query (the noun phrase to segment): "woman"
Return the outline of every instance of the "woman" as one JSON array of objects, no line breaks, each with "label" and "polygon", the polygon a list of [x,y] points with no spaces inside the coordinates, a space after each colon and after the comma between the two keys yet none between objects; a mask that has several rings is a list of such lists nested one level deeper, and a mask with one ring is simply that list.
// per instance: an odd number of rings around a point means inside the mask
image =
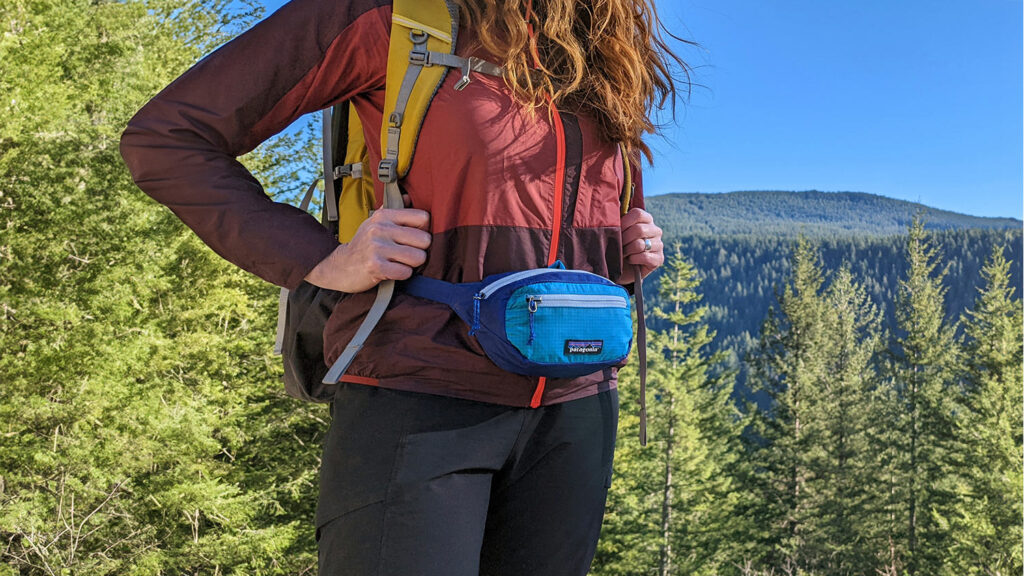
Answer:
[{"label": "woman", "polygon": [[[504,78],[478,75],[462,90],[453,90],[459,74],[449,74],[428,110],[410,174],[401,182],[407,210],[377,210],[344,245],[311,216],[293,207],[271,201],[251,174],[235,159],[303,115],[349,99],[360,116],[368,142],[379,142],[391,12],[391,0],[295,0],[204,59],[155,97],[132,119],[122,138],[121,151],[139,187],[172,210],[214,250],[233,263],[279,286],[294,288],[303,281],[348,293],[335,309],[324,332],[328,364],[338,357],[372,302],[376,283],[417,273],[454,282],[475,282],[490,274],[541,267],[557,258],[573,269],[592,271],[625,285],[633,281],[633,264],[648,274],[664,261],[660,230],[644,210],[639,164],[643,133],[654,131],[649,115],[653,102],[676,96],[666,59],[681,63],[661,41],[651,0],[458,0],[460,22],[455,54],[480,57],[505,67]],[[574,379],[539,379],[502,372],[485,355],[449,307],[399,292],[343,378],[332,403],[332,424],[325,441],[317,519],[321,574],[585,574],[593,557],[610,479],[618,409],[615,367]],[[620,217],[619,197],[625,178],[618,141],[629,151],[636,189],[627,213]],[[380,151],[370,147],[370,165],[380,161]]]}]

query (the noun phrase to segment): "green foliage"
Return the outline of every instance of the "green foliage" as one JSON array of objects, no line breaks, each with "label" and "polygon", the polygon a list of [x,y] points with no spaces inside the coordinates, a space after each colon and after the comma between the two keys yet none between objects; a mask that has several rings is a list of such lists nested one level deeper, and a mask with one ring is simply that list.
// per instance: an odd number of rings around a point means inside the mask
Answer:
[{"label": "green foliage", "polygon": [[[675,240],[700,272],[705,301],[709,308],[708,321],[717,331],[713,347],[727,350],[734,357],[729,366],[740,369],[738,383],[741,390],[746,390],[746,374],[739,360],[755,345],[761,324],[791,270],[790,263],[793,241],[791,237],[766,235],[724,235],[720,236],[686,236],[666,239],[669,244]],[[884,324],[891,325],[895,320],[895,308],[900,278],[906,275],[908,265],[904,255],[906,238],[900,235],[878,236],[859,234],[816,237],[807,236],[807,240],[817,248],[824,270],[838,270],[844,265],[848,267],[855,282],[863,287],[871,300],[882,312]],[[981,279],[980,272],[984,258],[996,246],[1005,246],[1010,264],[1010,283],[1018,287],[1023,283],[1021,230],[997,230],[965,229],[930,232],[946,271],[942,286],[946,289],[946,320],[953,321],[972,304]],[[659,212],[653,212],[658,223],[672,219]],[[663,305],[656,293],[650,298],[652,307]],[[663,321],[654,317],[651,324],[657,329],[664,329]],[[800,230],[798,223],[790,223],[790,230]],[[654,282],[661,272],[655,272]]]},{"label": "green foliage", "polygon": [[668,272],[661,277],[660,293],[672,307],[667,311],[654,310],[669,322],[669,330],[650,334],[649,381],[653,397],[649,410],[649,446],[641,447],[638,442],[637,383],[633,370],[622,371],[619,388],[622,408],[616,458],[616,475],[609,497],[609,504],[593,574],[677,574],[716,575],[743,545],[735,539],[740,520],[733,516],[739,494],[735,481],[740,423],[730,396],[732,385],[730,373],[714,374],[724,359],[721,353],[708,354],[707,348],[713,337],[704,320],[707,308],[699,305],[697,270],[678,253],[667,264]]},{"label": "green foliage", "polygon": [[[310,523],[323,410],[288,401],[280,391],[278,363],[269,356],[273,329],[275,290],[216,258],[173,215],[141,195],[129,178],[116,148],[120,132],[134,110],[205,52],[251,22],[257,13],[244,5],[171,0],[119,2],[29,2],[15,0],[0,7],[4,33],[0,41],[0,205],[0,383],[0,559],[19,574],[302,573],[315,564]],[[249,158],[253,166],[274,167],[303,150],[284,139]]]},{"label": "green foliage", "polygon": [[781,566],[804,566],[808,564],[807,524],[816,511],[811,509],[808,492],[813,481],[812,450],[819,447],[823,431],[821,415],[823,390],[827,374],[827,355],[826,306],[820,293],[824,280],[818,256],[806,239],[800,238],[794,251],[792,263],[793,275],[779,299],[779,314],[770,316],[764,325],[759,349],[753,363],[753,391],[768,400],[764,409],[754,410],[748,442],[753,461],[749,485],[756,496],[751,512],[763,528],[761,536],[768,564]]},{"label": "green foliage", "polygon": [[964,318],[966,339],[962,378],[966,386],[963,407],[966,415],[957,422],[956,434],[961,446],[956,458],[959,489],[950,522],[953,542],[950,557],[955,573],[964,575],[1017,574],[1022,571],[1022,502],[1024,498],[1022,462],[1022,403],[1021,384],[1024,380],[1022,372],[1022,312],[1019,298],[1014,300],[1015,289],[1010,285],[1009,264],[1001,247],[993,250],[982,272],[986,284],[979,292],[974,308]]},{"label": "green foliage", "polygon": [[945,321],[945,290],[942,284],[943,271],[938,271],[937,251],[928,238],[920,221],[915,221],[910,228],[906,251],[909,268],[906,278],[901,280],[897,305],[897,333],[892,347],[893,357],[890,380],[896,398],[902,405],[893,424],[896,456],[892,472],[896,484],[895,496],[889,511],[905,525],[894,530],[893,539],[905,545],[906,569],[909,574],[939,574],[944,565],[943,553],[950,543],[949,514],[953,497],[952,455],[956,449],[954,435],[955,417],[955,367],[959,357],[953,330]]}]

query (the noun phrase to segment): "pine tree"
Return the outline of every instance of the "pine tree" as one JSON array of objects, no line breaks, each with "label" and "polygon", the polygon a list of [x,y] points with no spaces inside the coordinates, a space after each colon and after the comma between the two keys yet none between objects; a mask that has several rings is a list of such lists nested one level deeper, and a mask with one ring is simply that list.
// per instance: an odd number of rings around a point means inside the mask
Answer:
[{"label": "pine tree", "polygon": [[828,372],[825,303],[820,293],[824,280],[818,256],[808,240],[800,237],[793,252],[791,277],[779,298],[779,314],[770,314],[763,327],[758,349],[752,360],[752,388],[758,403],[747,438],[754,466],[747,483],[754,496],[755,507],[751,513],[762,530],[756,537],[760,540],[764,564],[782,569],[796,570],[806,565],[809,553],[807,523],[813,518],[807,509],[809,501],[808,484],[810,480],[811,448],[819,444],[822,423],[816,412]]},{"label": "pine tree", "polygon": [[900,406],[894,428],[898,431],[894,490],[896,497],[894,514],[904,524],[892,538],[905,549],[905,568],[910,576],[940,574],[950,545],[949,519],[954,495],[951,457],[954,452],[954,422],[955,368],[958,356],[953,328],[945,322],[944,271],[938,271],[937,249],[932,245],[921,221],[915,218],[909,232],[906,251],[908,263],[907,277],[900,281],[896,311],[898,333],[894,345],[894,370],[892,380]]},{"label": "pine tree", "polygon": [[875,524],[875,491],[880,481],[872,464],[873,454],[867,431],[873,424],[871,394],[877,383],[875,360],[881,341],[879,311],[868,297],[864,288],[855,282],[848,267],[843,266],[835,276],[824,296],[827,313],[826,349],[828,353],[827,368],[818,411],[822,420],[821,445],[812,447],[810,467],[813,471],[814,497],[808,506],[815,518],[815,528],[808,538],[808,549],[814,552],[808,563],[825,574],[846,575],[873,573],[875,565],[874,548],[878,545]]},{"label": "pine tree", "polygon": [[957,432],[963,447],[960,466],[961,490],[951,519],[953,544],[950,557],[955,573],[965,575],[999,575],[1020,574],[1022,570],[1022,492],[1022,402],[1022,314],[1020,298],[1014,298],[1014,287],[1009,284],[1009,262],[1005,259],[1002,246],[992,252],[981,273],[986,285],[980,289],[974,306],[963,319],[967,341],[965,345],[964,376],[967,388],[964,403],[965,417],[957,421]]},{"label": "pine tree", "polygon": [[[0,351],[0,574],[297,574],[316,564],[312,520],[321,407],[300,407],[282,396],[278,362],[271,357],[275,288],[221,260],[166,210],[135,188],[118,152],[117,140],[132,112],[206,52],[252,22],[256,13],[242,3],[178,1],[12,0],[0,5],[0,68]],[[305,138],[295,147],[265,149],[246,160],[261,172],[265,183],[289,176],[279,160],[306,153]]]},{"label": "pine tree", "polygon": [[[677,252],[661,278],[660,294],[670,311],[654,310],[654,314],[668,321],[669,329],[651,333],[649,371],[651,390],[649,445],[641,449],[635,439],[636,418],[625,409],[621,419],[616,461],[616,478],[610,494],[608,511],[593,574],[716,574],[732,560],[737,530],[733,513],[737,492],[732,471],[738,453],[739,419],[731,399],[731,375],[721,372],[722,353],[708,354],[706,350],[714,336],[705,325],[706,306],[699,306],[697,270]],[[619,382],[624,406],[632,405],[635,391]],[[624,382],[636,383],[631,375]]]}]

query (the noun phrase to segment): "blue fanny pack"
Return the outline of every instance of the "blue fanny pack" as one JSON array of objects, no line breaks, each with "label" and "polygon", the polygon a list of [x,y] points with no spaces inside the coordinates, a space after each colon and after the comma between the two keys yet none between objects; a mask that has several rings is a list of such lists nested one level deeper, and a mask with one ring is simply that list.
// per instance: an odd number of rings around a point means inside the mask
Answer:
[{"label": "blue fanny pack", "polygon": [[599,275],[584,271],[566,270],[561,262],[556,262],[552,267],[493,275],[479,282],[455,284],[417,275],[403,284],[405,293],[449,305],[470,327],[470,335],[475,336],[489,358],[499,367],[510,372],[524,375],[568,378],[582,376],[623,362],[629,354],[633,331],[629,295],[624,288]]}]

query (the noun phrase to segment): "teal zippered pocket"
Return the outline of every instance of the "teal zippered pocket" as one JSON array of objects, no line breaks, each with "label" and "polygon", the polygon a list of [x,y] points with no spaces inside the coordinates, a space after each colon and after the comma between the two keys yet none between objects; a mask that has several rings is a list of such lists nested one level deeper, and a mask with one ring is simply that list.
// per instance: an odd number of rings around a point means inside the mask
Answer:
[{"label": "teal zippered pocket", "polygon": [[630,301],[615,288],[610,290],[600,285],[582,286],[562,283],[528,285],[513,293],[509,300],[505,321],[506,333],[510,342],[528,360],[545,364],[560,363],[588,363],[614,361],[628,355],[632,331],[623,327],[631,327]]}]

